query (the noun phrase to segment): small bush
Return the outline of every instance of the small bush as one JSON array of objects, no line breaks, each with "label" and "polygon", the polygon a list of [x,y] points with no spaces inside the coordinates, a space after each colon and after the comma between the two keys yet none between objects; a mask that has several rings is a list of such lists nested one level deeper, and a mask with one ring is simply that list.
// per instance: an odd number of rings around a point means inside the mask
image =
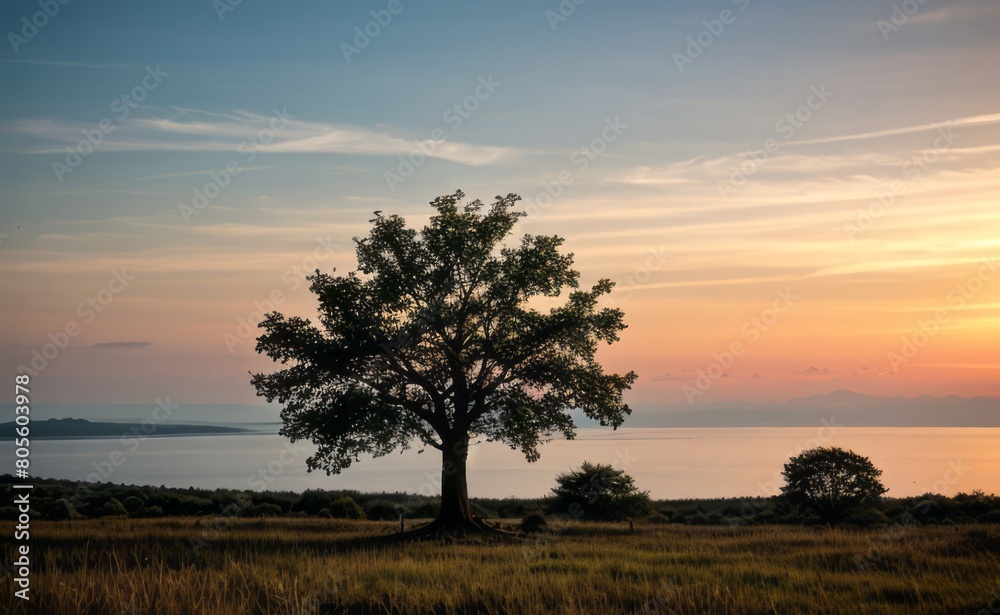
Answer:
[{"label": "small bush", "polygon": [[168,493],[157,499],[155,504],[161,506],[169,515],[188,516],[193,516],[215,511],[212,499],[184,494],[180,494]]},{"label": "small bush", "polygon": [[690,525],[704,526],[721,525],[726,525],[726,518],[718,513],[699,513],[687,517],[687,523]]},{"label": "small bush", "polygon": [[388,521],[399,519],[400,510],[407,512],[405,508],[401,505],[384,500],[372,500],[365,507],[367,519],[375,521]]},{"label": "small bush", "polygon": [[267,503],[256,504],[252,509],[252,516],[257,517],[269,517],[280,516],[283,512],[282,508],[275,504]]},{"label": "small bush", "polygon": [[653,512],[647,519],[648,522],[656,524],[666,524],[671,523],[671,518],[664,514],[659,512]]},{"label": "small bush", "polygon": [[527,533],[537,533],[543,531],[547,525],[547,520],[545,516],[539,513],[531,513],[523,518],[519,526],[521,531]]},{"label": "small bush", "polygon": [[913,518],[922,523],[927,524],[939,524],[950,519],[953,515],[953,506],[947,498],[930,494],[927,494],[925,498],[915,503],[911,512]]},{"label": "small bush", "polygon": [[71,502],[64,498],[61,498],[53,501],[47,502],[41,506],[41,513],[44,518],[50,520],[58,520],[79,519],[86,518],[77,511]]},{"label": "small bush", "polygon": [[128,517],[128,512],[123,504],[115,498],[112,498],[103,504],[100,510],[100,516],[105,517]]},{"label": "small bush", "polygon": [[977,521],[984,523],[996,524],[1000,524],[1000,510],[993,510],[978,518]]},{"label": "small bush", "polygon": [[366,519],[365,511],[360,507],[355,500],[348,496],[344,496],[332,501],[327,509],[328,515],[335,518],[346,519]]},{"label": "small bush", "polygon": [[821,447],[808,450],[790,459],[785,465],[782,473],[786,483],[781,490],[791,505],[818,516],[822,522],[834,525],[843,521],[850,513],[877,505],[887,490],[880,481],[882,471],[875,467],[869,459],[859,454],[836,447]]},{"label": "small bush", "polygon": [[859,527],[876,527],[888,525],[891,521],[889,517],[880,510],[872,507],[853,510],[846,515],[843,520],[843,524]]},{"label": "small bush", "polygon": [[134,496],[130,496],[125,498],[122,503],[129,514],[133,516],[140,515],[145,511],[145,503],[141,498]]},{"label": "small bush", "polygon": [[980,490],[976,490],[971,493],[960,492],[953,496],[952,501],[957,509],[967,516],[971,518],[987,513],[991,508],[991,498]]},{"label": "small bush", "polygon": [[527,508],[524,504],[517,502],[519,503],[507,504],[505,503],[500,505],[497,509],[497,516],[503,518],[512,518],[523,517],[528,513]]},{"label": "small bush", "polygon": [[614,521],[629,518],[643,518],[651,511],[651,503],[647,492],[641,491],[634,485],[634,479],[621,470],[617,470],[612,466],[584,462],[579,470],[561,474],[556,477],[557,486],[552,489],[554,498],[549,512],[568,515],[573,519]]},{"label": "small bush", "polygon": [[751,518],[750,523],[764,525],[777,523],[779,519],[779,515],[773,511],[764,511]]},{"label": "small bush", "polygon": [[332,498],[330,494],[324,491],[318,490],[306,490],[295,503],[291,509],[295,512],[302,512],[308,515],[316,515],[324,508],[329,508]]},{"label": "small bush", "polygon": [[440,501],[430,501],[421,503],[416,506],[412,507],[410,517],[416,519],[424,518],[423,519],[436,517],[440,509]]}]

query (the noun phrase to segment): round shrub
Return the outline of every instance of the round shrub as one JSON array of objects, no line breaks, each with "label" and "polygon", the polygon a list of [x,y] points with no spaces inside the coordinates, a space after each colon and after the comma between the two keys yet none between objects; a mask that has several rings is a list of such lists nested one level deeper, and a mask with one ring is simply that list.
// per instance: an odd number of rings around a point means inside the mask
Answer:
[{"label": "round shrub", "polygon": [[100,510],[100,516],[105,517],[128,517],[128,512],[122,503],[115,498],[112,498],[103,504]]},{"label": "round shrub", "polygon": [[579,470],[563,473],[556,477],[557,486],[551,490],[554,496],[550,512],[567,515],[572,519],[616,521],[628,518],[644,518],[651,510],[651,503],[647,492],[640,491],[634,484],[634,480],[622,470],[618,470],[611,466],[584,462]]},{"label": "round shrub", "polygon": [[796,507],[817,515],[822,522],[834,525],[844,520],[847,515],[853,511],[878,505],[882,496],[887,490],[880,481],[882,471],[876,468],[868,458],[856,453],[835,447],[809,449],[785,463],[782,473],[787,483],[780,489],[791,504]]},{"label": "round shrub", "polygon": [[407,512],[402,505],[384,500],[371,500],[366,506],[366,515],[369,520],[378,521],[385,521],[398,520],[400,511]]},{"label": "round shrub", "polygon": [[360,507],[355,500],[348,496],[344,496],[331,502],[328,508],[328,512],[329,516],[342,519],[366,519],[365,511]]},{"label": "round shrub", "polygon": [[75,508],[71,502],[65,498],[61,498],[56,500],[46,503],[41,506],[41,513],[43,518],[51,520],[66,520],[83,518],[83,515],[77,512]]},{"label": "round shrub", "polygon": [[519,527],[522,532],[529,533],[537,533],[543,531],[547,525],[547,520],[545,516],[539,513],[531,513],[522,519]]},{"label": "round shrub", "polygon": [[138,515],[143,513],[145,509],[145,503],[141,498],[134,496],[128,496],[122,503],[129,514],[133,516]]},{"label": "round shrub", "polygon": [[281,507],[272,503],[262,503],[255,505],[252,509],[252,515],[255,517],[269,517],[280,516],[283,512]]}]

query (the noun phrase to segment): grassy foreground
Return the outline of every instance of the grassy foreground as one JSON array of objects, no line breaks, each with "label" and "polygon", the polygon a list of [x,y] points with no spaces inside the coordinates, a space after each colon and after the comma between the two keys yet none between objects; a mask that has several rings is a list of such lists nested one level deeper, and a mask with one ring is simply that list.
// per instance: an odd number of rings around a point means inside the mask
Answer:
[{"label": "grassy foreground", "polygon": [[[989,613],[989,603],[1000,596],[1000,527],[991,524],[950,527],[902,527],[868,531],[778,526],[743,527],[637,526],[633,534],[619,524],[568,523],[514,544],[434,543],[376,546],[365,538],[393,532],[393,523],[302,518],[248,519],[110,519],[32,523],[32,603],[29,609],[8,590],[0,601],[1,611],[60,614],[277,613],[674,613]],[[12,530],[11,523],[2,523],[5,535]]]}]

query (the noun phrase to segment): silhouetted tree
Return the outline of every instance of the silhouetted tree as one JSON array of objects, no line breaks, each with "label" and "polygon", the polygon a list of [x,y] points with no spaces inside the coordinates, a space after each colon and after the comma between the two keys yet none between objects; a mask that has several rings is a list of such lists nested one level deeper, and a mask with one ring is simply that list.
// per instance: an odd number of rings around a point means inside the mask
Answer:
[{"label": "silhouetted tree", "polygon": [[[595,357],[599,342],[613,343],[625,327],[621,309],[597,306],[600,297],[611,292],[614,283],[602,278],[589,290],[579,290],[572,254],[560,254],[560,237],[526,235],[514,247],[502,245],[523,213],[512,210],[519,196],[498,197],[485,213],[479,200],[460,205],[465,195],[460,191],[431,201],[436,212],[420,231],[408,228],[403,217],[375,215],[368,237],[355,238],[358,270],[341,276],[317,272],[308,278],[319,303],[318,326],[303,318],[267,313],[256,350],[289,367],[270,374],[252,375],[258,395],[282,404],[283,434],[292,440],[309,439],[319,448],[307,461],[308,467],[338,474],[365,453],[378,457],[419,443],[442,451],[441,511],[430,529],[481,529],[469,508],[466,466],[470,438],[481,437],[519,449],[530,462],[539,458],[538,446],[558,432],[572,439],[575,427],[568,411],[576,408],[602,425],[618,428],[630,410],[621,397],[637,376],[606,373]],[[562,303],[543,311],[566,289],[573,289]]]},{"label": "silhouetted tree", "polygon": [[791,459],[784,466],[783,475],[787,484],[780,489],[792,505],[811,510],[823,521],[834,525],[841,521],[850,512],[876,504],[887,490],[880,481],[881,472],[867,457],[836,447],[810,449]]},{"label": "silhouetted tree", "polygon": [[651,511],[651,503],[647,492],[641,491],[635,486],[633,478],[621,470],[617,470],[613,466],[584,462],[579,470],[562,473],[556,477],[557,486],[552,489],[554,500],[550,508],[551,512],[560,513],[574,519],[593,520],[617,520],[647,516]]}]

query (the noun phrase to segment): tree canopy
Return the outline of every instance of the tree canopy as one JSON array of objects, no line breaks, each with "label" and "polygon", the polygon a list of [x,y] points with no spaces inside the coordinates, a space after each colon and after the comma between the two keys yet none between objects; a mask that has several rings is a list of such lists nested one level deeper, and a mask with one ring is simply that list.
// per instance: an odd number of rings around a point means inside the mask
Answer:
[{"label": "tree canopy", "polygon": [[887,490],[880,481],[881,471],[865,456],[836,447],[810,449],[792,458],[785,464],[783,473],[786,483],[781,489],[792,504],[811,510],[824,522],[836,524],[852,511],[876,503]]},{"label": "tree canopy", "polygon": [[258,395],[282,404],[283,434],[293,440],[308,439],[319,447],[307,461],[308,467],[338,474],[365,453],[376,457],[417,444],[442,450],[442,518],[471,523],[464,469],[471,437],[501,442],[521,451],[530,462],[539,458],[538,446],[558,433],[572,439],[575,427],[569,411],[577,410],[604,426],[619,427],[630,411],[622,396],[636,379],[636,373],[607,373],[595,358],[600,343],[614,343],[625,326],[620,308],[598,306],[600,297],[612,292],[613,282],[601,278],[590,289],[579,289],[579,273],[573,269],[573,255],[559,252],[564,240],[556,236],[526,235],[513,245],[505,245],[522,213],[514,210],[518,195],[498,196],[487,209],[479,199],[463,204],[462,191],[432,200],[433,214],[421,230],[410,228],[401,216],[376,214],[368,237],[355,239],[358,268],[344,275],[317,271],[309,279],[318,301],[318,322],[274,312],[265,315],[256,350],[284,366],[276,372],[252,376]]},{"label": "tree canopy", "polygon": [[648,493],[637,488],[632,477],[610,465],[598,464],[584,462],[580,469],[560,474],[556,478],[557,486],[552,489],[554,499],[550,511],[568,516],[572,519],[591,520],[619,520],[627,518],[646,516],[651,510],[651,504]]}]

